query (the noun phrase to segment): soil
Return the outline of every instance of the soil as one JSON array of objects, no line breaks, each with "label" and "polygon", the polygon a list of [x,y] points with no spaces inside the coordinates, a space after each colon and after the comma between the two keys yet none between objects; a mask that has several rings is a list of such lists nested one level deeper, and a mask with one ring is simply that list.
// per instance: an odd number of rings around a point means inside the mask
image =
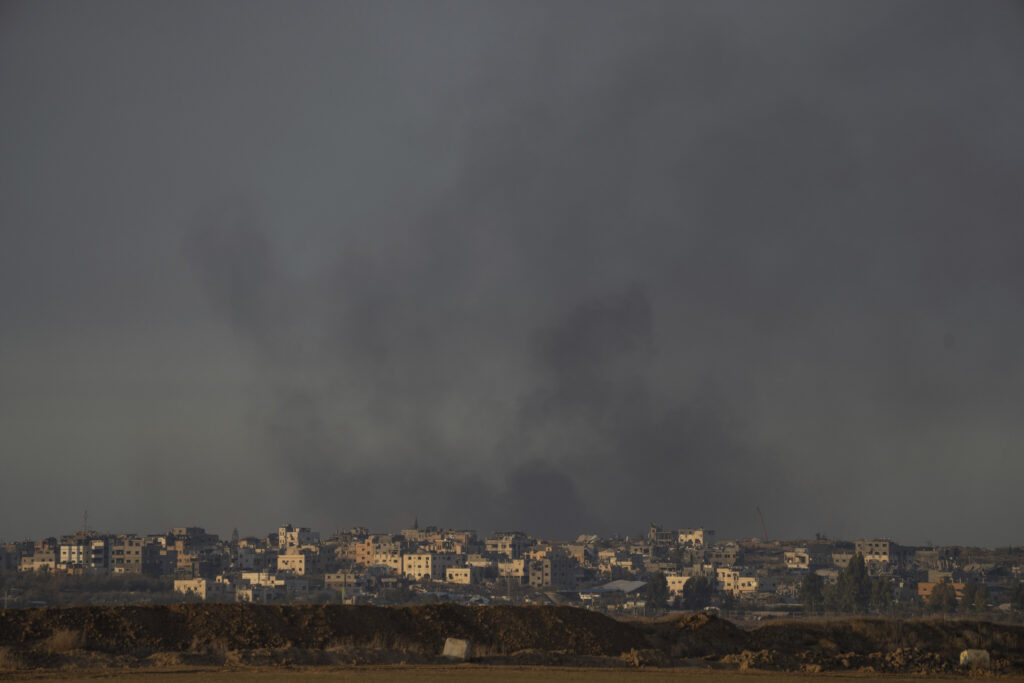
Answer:
[{"label": "soil", "polygon": [[8,610],[0,612],[0,671],[10,672],[214,666],[240,668],[364,665],[439,665],[446,637],[466,638],[474,644],[475,662],[484,665],[545,666],[650,669],[677,667],[743,671],[751,669],[815,673],[829,671],[872,673],[963,673],[958,666],[959,651],[969,648],[989,650],[994,673],[1024,673],[1024,627],[973,621],[852,619],[778,622],[748,632],[716,616],[700,613],[654,622],[622,622],[591,611],[567,607],[460,606],[445,604],[412,607],[251,605],[245,604],[181,604],[161,606],[83,607]]}]

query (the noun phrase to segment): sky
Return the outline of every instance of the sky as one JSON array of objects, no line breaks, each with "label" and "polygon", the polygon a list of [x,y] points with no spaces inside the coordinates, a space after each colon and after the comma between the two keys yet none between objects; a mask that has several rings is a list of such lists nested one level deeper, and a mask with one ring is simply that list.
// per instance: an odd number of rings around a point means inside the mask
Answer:
[{"label": "sky", "polygon": [[260,536],[287,522],[329,532],[359,524],[380,531],[430,524],[571,538],[581,533],[642,535],[648,526],[714,528],[721,539],[758,536],[758,507],[773,538],[886,537],[910,544],[1020,545],[1024,446],[1024,2],[604,2],[600,1],[54,2],[0,2],[0,539],[68,534],[83,525],[109,532],[157,533],[185,524]]}]

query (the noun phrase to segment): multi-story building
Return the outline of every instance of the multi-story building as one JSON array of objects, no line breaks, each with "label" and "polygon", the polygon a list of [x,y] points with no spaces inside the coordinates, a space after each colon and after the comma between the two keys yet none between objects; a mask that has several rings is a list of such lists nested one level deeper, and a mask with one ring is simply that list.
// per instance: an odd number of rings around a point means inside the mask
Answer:
[{"label": "multi-story building", "polygon": [[667,585],[670,595],[675,596],[681,596],[683,593],[685,585],[692,577],[679,574],[666,574],[665,577]]},{"label": "multi-story building", "polygon": [[51,548],[49,549],[36,549],[30,554],[22,555],[19,564],[19,570],[22,572],[52,572],[56,571],[58,554]]},{"label": "multi-story building", "polygon": [[419,553],[411,553],[402,555],[402,575],[415,580],[429,580],[444,581],[448,567],[449,568],[462,566],[462,557],[453,553],[438,553],[423,552]]},{"label": "multi-story building", "polygon": [[225,577],[219,576],[212,580],[204,578],[180,579],[174,581],[174,591],[186,595],[192,595],[205,601],[218,602],[235,601],[235,592],[233,586]]},{"label": "multi-story building", "polygon": [[503,556],[509,559],[518,559],[522,557],[526,550],[530,545],[530,539],[521,532],[515,531],[513,532],[497,532],[490,538],[485,540],[485,548],[487,553],[498,556]]},{"label": "multi-story building", "polygon": [[276,563],[277,570],[282,573],[286,573],[298,576],[323,573],[323,560],[318,548],[310,546],[295,546],[288,548],[288,552],[283,552],[277,556]]},{"label": "multi-story building", "polygon": [[571,587],[576,585],[576,577],[575,573],[576,565],[574,561],[567,557],[553,554],[542,559],[529,561],[528,570],[528,584],[535,587],[547,587],[551,586],[562,587]]},{"label": "multi-story building", "polygon": [[739,584],[740,572],[730,568],[720,567],[716,569],[715,579],[721,591],[729,593],[735,593]]},{"label": "multi-story building", "polygon": [[738,544],[732,543],[727,543],[722,545],[709,548],[704,551],[704,561],[719,566],[733,566],[741,562],[743,558],[743,553]]},{"label": "multi-story building", "polygon": [[86,542],[64,542],[59,547],[59,555],[57,559],[57,567],[61,570],[70,573],[83,573],[86,566],[87,560],[87,546]]},{"label": "multi-story building", "polygon": [[217,535],[207,533],[204,528],[198,527],[176,527],[171,530],[169,547],[172,546],[180,552],[200,549],[215,545],[220,541]]},{"label": "multi-story building", "polygon": [[480,583],[483,575],[482,569],[478,567],[467,566],[465,567],[451,567],[446,570],[445,582],[464,585],[475,585]]},{"label": "multi-story building", "polygon": [[674,530],[664,530],[658,525],[652,523],[648,531],[647,540],[652,543],[675,543],[678,535],[678,532]]},{"label": "multi-story building", "polygon": [[402,540],[390,535],[374,535],[354,544],[354,559],[356,563],[366,567],[373,566],[378,558],[385,556],[401,555],[405,549],[405,545]]},{"label": "multi-story building", "polygon": [[678,530],[676,542],[681,546],[695,548],[701,548],[711,544],[715,534],[713,530],[700,528],[696,529],[682,529]]},{"label": "multi-story building", "polygon": [[279,528],[278,533],[278,548],[280,552],[286,553],[292,550],[308,546],[318,546],[320,543],[320,535],[309,528],[303,527],[294,527],[289,524]]},{"label": "multi-story building", "polygon": [[153,556],[159,552],[159,546],[147,544],[144,539],[130,535],[123,535],[115,538],[110,545],[110,567],[111,573],[120,574],[126,574],[130,573],[139,574],[144,572],[152,574],[154,566]]},{"label": "multi-story building", "polygon": [[866,563],[875,563],[900,567],[908,566],[913,557],[913,549],[901,546],[887,539],[881,540],[859,540],[854,543],[854,552],[861,555]]},{"label": "multi-story building", "polygon": [[528,561],[524,559],[510,559],[508,560],[499,560],[497,563],[497,572],[499,577],[504,580],[520,583],[525,583],[528,575]]},{"label": "multi-story building", "polygon": [[791,551],[784,551],[784,562],[787,569],[800,570],[808,570],[827,567],[832,565],[831,552],[831,548],[818,545],[816,546],[798,547]]}]

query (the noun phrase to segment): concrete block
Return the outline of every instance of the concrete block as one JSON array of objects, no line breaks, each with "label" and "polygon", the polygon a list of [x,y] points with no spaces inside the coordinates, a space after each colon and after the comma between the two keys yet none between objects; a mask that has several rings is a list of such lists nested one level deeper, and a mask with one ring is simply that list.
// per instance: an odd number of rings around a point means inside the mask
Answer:
[{"label": "concrete block", "polygon": [[987,650],[977,649],[966,649],[960,653],[960,666],[971,669],[986,669],[990,668],[990,656]]},{"label": "concrete block", "polygon": [[469,659],[472,655],[472,644],[467,640],[448,637],[444,646],[443,656],[450,659],[459,660],[463,661]]}]

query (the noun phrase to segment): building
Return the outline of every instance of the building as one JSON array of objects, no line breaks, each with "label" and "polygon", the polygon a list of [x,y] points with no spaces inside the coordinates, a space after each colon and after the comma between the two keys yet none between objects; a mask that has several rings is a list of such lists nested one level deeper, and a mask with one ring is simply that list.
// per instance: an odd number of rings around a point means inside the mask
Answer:
[{"label": "building", "polygon": [[737,592],[740,576],[740,572],[730,568],[720,567],[716,569],[715,577],[719,587],[723,592],[732,593]]},{"label": "building", "polygon": [[693,577],[689,576],[685,576],[678,574],[666,574],[665,577],[667,585],[670,595],[675,596],[681,596],[683,593],[685,584]]},{"label": "building", "polygon": [[83,542],[64,542],[59,547],[59,555],[57,561],[57,566],[63,571],[71,573],[80,573],[84,571],[86,565],[87,549],[87,545]]},{"label": "building", "polygon": [[499,556],[503,556],[509,559],[517,559],[521,558],[526,550],[530,545],[530,540],[526,535],[517,531],[515,532],[500,532],[485,541],[485,551],[490,554]]},{"label": "building", "polygon": [[461,566],[462,562],[461,556],[451,553],[438,553],[425,552],[406,554],[402,555],[402,575],[414,580],[430,580],[443,581],[446,576],[446,572],[448,568]]},{"label": "building", "polygon": [[219,537],[214,534],[210,534],[206,533],[204,528],[198,527],[177,527],[172,529],[170,536],[171,543],[169,545],[173,547],[180,552],[199,549],[209,547],[215,545],[219,542]]},{"label": "building", "polygon": [[901,546],[889,540],[859,540],[854,543],[854,553],[862,556],[866,564],[876,563],[898,567],[904,567],[910,564],[914,556],[913,549]]},{"label": "building", "polygon": [[446,570],[446,575],[445,580],[449,583],[464,585],[475,585],[481,582],[483,575],[483,570],[479,567],[468,566],[464,567],[451,567]]},{"label": "building", "polygon": [[798,547],[791,551],[784,551],[784,561],[787,569],[798,570],[809,570],[828,567],[832,565],[831,549],[823,546]]},{"label": "building", "polygon": [[716,547],[711,547],[704,551],[704,562],[719,566],[733,566],[741,562],[743,558],[742,550],[737,543],[729,543]]},{"label": "building", "polygon": [[576,585],[575,562],[567,557],[556,555],[551,555],[542,559],[529,561],[527,578],[529,585],[536,587],[572,587]]},{"label": "building", "polygon": [[300,576],[308,574],[316,573],[319,563],[316,556],[307,552],[298,552],[291,554],[281,554],[277,556],[276,568],[279,573],[285,573]]},{"label": "building", "polygon": [[277,537],[278,539],[278,548],[280,552],[285,553],[301,548],[309,546],[318,546],[320,543],[320,535],[309,528],[303,527],[294,527],[289,524],[279,528]]},{"label": "building", "polygon": [[[406,548],[402,541],[390,535],[375,535],[353,544],[355,562],[366,567],[373,566],[383,557],[391,558],[395,556],[401,557]],[[401,571],[400,561],[396,571]],[[391,564],[393,560],[389,560],[383,563]]]},{"label": "building", "polygon": [[179,579],[174,581],[174,591],[180,593],[197,597],[204,601],[218,602],[235,601],[235,589],[225,577],[219,576],[213,580],[203,578]]},{"label": "building", "polygon": [[144,539],[129,535],[116,537],[110,544],[110,572],[116,574],[130,574],[155,573],[153,557],[159,553],[159,547],[146,543]]},{"label": "building", "polygon": [[400,574],[403,570],[403,565],[402,554],[400,551],[382,550],[373,554],[371,563],[367,566],[384,567],[388,567],[391,574]]},{"label": "building", "polygon": [[648,531],[647,540],[652,543],[676,543],[677,532],[672,530],[664,530],[658,525],[652,523]]},{"label": "building", "polygon": [[510,580],[519,583],[525,583],[528,572],[528,565],[526,559],[512,559],[510,560],[498,561],[497,566],[497,572],[499,577],[506,580]]},{"label": "building", "polygon": [[236,600],[241,601],[258,602],[270,600],[291,598],[310,592],[310,584],[307,579],[293,576],[279,576],[265,572],[245,572],[241,574],[239,589],[243,593]]},{"label": "building", "polygon": [[24,572],[53,572],[56,570],[58,554],[54,549],[38,549],[30,554],[23,555],[20,559],[19,566],[19,571]]},{"label": "building", "polygon": [[704,547],[711,544],[715,531],[699,528],[697,529],[682,529],[678,531],[676,542],[681,546],[687,547],[698,548]]},{"label": "building", "polygon": [[235,602],[256,603],[267,603],[276,601],[283,598],[285,595],[284,591],[275,585],[255,585],[250,585],[238,586],[235,591]]}]

